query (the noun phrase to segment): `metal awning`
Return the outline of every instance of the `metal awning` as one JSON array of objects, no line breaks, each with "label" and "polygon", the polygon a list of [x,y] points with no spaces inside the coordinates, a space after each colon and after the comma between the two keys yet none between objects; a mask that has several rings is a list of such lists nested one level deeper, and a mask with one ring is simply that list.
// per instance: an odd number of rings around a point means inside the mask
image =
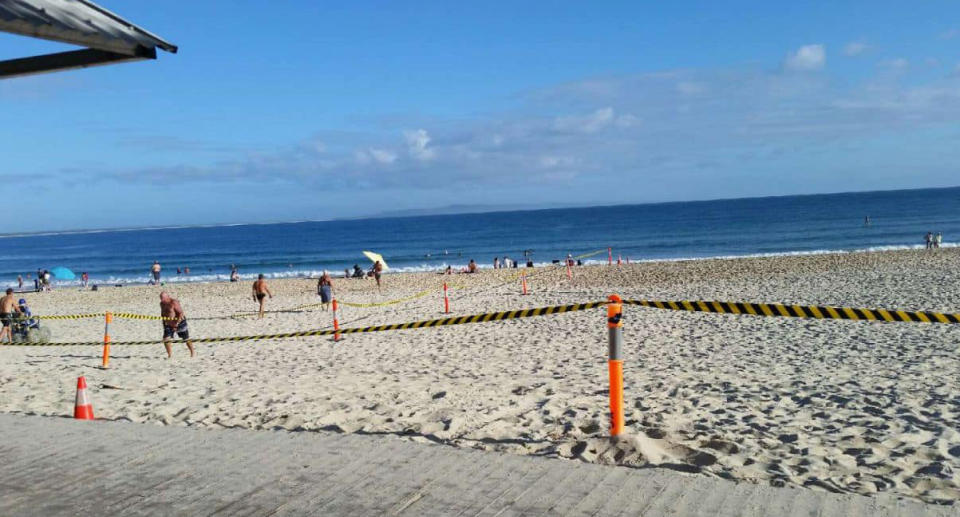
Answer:
[{"label": "metal awning", "polygon": [[4,78],[127,61],[147,59],[156,59],[156,48],[172,53],[178,52],[176,46],[127,21],[115,14],[87,0],[0,0],[0,31],[87,47],[83,49],[9,60],[0,61],[0,79]]}]

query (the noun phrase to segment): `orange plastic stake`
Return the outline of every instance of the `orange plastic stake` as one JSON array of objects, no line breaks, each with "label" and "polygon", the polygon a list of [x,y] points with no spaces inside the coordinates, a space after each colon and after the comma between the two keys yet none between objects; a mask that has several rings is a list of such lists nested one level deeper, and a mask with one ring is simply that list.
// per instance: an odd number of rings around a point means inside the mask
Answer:
[{"label": "orange plastic stake", "polygon": [[525,273],[521,273],[521,275],[522,295],[527,295],[528,293],[527,283],[526,280]]},{"label": "orange plastic stake", "polygon": [[335,342],[340,340],[341,336],[339,332],[339,324],[337,316],[338,304],[335,298],[332,302],[333,322],[333,327],[335,332],[334,337]]},{"label": "orange plastic stake", "polygon": [[610,393],[609,391],[611,420],[610,434],[614,438],[623,432],[624,424],[623,389],[622,344],[623,339],[622,332],[622,299],[617,295],[612,295],[608,297],[607,323],[609,335],[608,364]]},{"label": "orange plastic stake", "polygon": [[567,272],[568,280],[572,280],[572,272],[570,263],[568,261],[567,266]]},{"label": "orange plastic stake", "polygon": [[108,311],[105,314],[105,320],[104,343],[103,351],[102,356],[102,364],[103,368],[109,368],[110,345],[111,339],[109,332],[109,328],[112,321],[112,313]]},{"label": "orange plastic stake", "polygon": [[444,313],[448,314],[450,313],[448,293],[448,287],[446,282],[445,281],[443,285],[444,301]]}]

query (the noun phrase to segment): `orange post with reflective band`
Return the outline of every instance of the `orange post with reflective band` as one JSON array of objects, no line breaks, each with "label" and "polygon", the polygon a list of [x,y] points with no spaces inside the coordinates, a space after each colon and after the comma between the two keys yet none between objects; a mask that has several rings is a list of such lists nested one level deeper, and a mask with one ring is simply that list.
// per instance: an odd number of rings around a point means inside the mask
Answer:
[{"label": "orange post with reflective band", "polygon": [[445,281],[443,285],[444,301],[444,313],[446,314],[450,313],[448,293],[448,287],[446,282]]},{"label": "orange post with reflective band", "polygon": [[528,293],[527,283],[526,280],[525,273],[521,272],[521,277],[522,295],[527,295]]},{"label": "orange post with reflective band", "polygon": [[109,332],[109,327],[112,322],[112,313],[108,311],[105,314],[105,321],[104,342],[102,363],[102,367],[106,369],[109,365],[110,347],[111,338]]},{"label": "orange post with reflective band", "polygon": [[332,302],[333,322],[333,328],[335,332],[334,335],[334,341],[340,341],[339,324],[337,315],[338,305],[337,301],[335,298]]},{"label": "orange post with reflective band", "polygon": [[622,347],[622,299],[617,295],[612,295],[608,297],[607,316],[607,324],[609,335],[608,361],[610,406],[611,420],[610,435],[615,437],[621,434],[624,428],[624,421]]}]

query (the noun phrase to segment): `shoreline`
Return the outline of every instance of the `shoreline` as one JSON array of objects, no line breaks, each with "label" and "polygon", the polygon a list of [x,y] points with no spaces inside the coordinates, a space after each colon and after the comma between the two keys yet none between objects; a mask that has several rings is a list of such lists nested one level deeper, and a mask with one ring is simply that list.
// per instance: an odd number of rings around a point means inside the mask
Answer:
[{"label": "shoreline", "polygon": [[[737,255],[726,255],[702,257],[690,257],[635,259],[623,256],[623,265],[749,260],[754,259],[774,259],[794,257],[810,257],[825,256],[916,252],[935,253],[960,248],[960,243],[944,242],[940,248],[931,250],[925,249],[922,244],[912,245],[884,245],[861,249],[833,250],[790,251]],[[173,281],[168,280],[161,282],[160,286],[171,285],[213,284],[230,283],[229,273],[196,274],[191,276],[195,279],[187,279],[192,275],[177,275]],[[282,280],[317,280],[323,269],[312,269],[287,272],[270,272],[264,273],[266,279],[273,281]],[[448,264],[444,263],[435,267],[423,267],[419,266],[392,268],[384,272],[385,276],[413,274],[442,274]],[[88,289],[95,285],[101,288],[152,286],[147,273],[141,281],[101,281],[91,278]],[[551,259],[559,262],[534,262],[534,268],[538,270],[554,266],[563,267],[563,259]],[[580,267],[607,266],[607,260],[587,258]],[[57,285],[54,289],[74,289],[80,287],[80,281],[76,280],[66,284]],[[241,273],[239,283],[256,280],[258,273]],[[341,271],[330,270],[333,279],[346,280]],[[13,287],[17,293],[26,293],[37,292],[30,290],[17,291],[16,281],[6,283],[6,287]],[[494,271],[491,265],[484,263],[478,263],[478,268],[483,271]],[[527,268],[520,266],[514,268],[500,268],[518,272]],[[466,263],[460,265],[449,264],[456,270],[465,267]],[[615,252],[613,263],[617,264],[617,256]],[[218,278],[204,278],[214,275]],[[453,276],[459,276],[456,271]]]}]

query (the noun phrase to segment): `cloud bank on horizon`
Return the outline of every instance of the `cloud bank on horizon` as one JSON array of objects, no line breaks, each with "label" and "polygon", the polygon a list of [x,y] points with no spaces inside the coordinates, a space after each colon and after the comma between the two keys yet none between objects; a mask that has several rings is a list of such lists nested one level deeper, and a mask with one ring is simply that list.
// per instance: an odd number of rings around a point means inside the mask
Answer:
[{"label": "cloud bank on horizon", "polygon": [[[308,138],[265,151],[238,153],[228,159],[204,164],[193,163],[105,170],[99,180],[140,183],[292,182],[338,190],[400,187],[432,189],[443,187],[561,184],[603,175],[626,181],[654,181],[657,176],[696,178],[713,174],[732,182],[750,181],[751,173],[774,176],[781,172],[814,178],[873,163],[885,174],[890,141],[907,143],[926,131],[952,130],[960,114],[960,76],[948,70],[919,84],[902,75],[912,64],[905,58],[881,58],[870,78],[850,85],[830,73],[827,47],[813,42],[788,51],[781,63],[743,65],[710,69],[677,69],[646,73],[586,78],[520,94],[521,102],[511,111],[485,113],[472,119],[393,121],[367,133],[319,129]],[[835,60],[860,58],[870,46],[854,40],[835,53]],[[817,164],[808,169],[798,169],[795,163]],[[945,161],[938,166],[954,168]]]}]

